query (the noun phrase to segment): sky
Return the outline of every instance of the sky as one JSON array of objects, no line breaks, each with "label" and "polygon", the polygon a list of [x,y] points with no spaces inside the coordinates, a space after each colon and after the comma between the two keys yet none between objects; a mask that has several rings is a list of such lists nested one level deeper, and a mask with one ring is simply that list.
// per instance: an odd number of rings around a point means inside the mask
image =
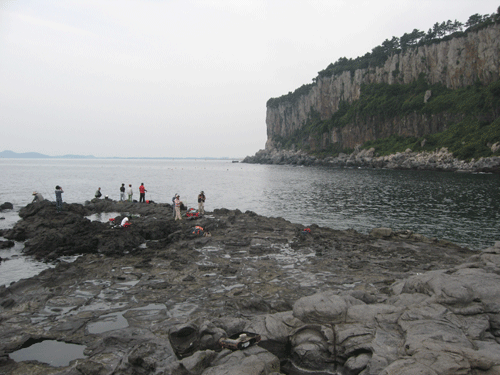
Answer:
[{"label": "sky", "polygon": [[73,154],[101,157],[244,157],[264,148],[267,138],[266,121],[266,103],[269,98],[281,96],[311,82],[317,73],[341,57],[354,58],[364,55],[385,40],[418,29],[426,32],[436,22],[455,20],[465,23],[471,14],[494,14],[500,4],[497,0],[272,0],[50,0],[39,1],[19,0],[0,0],[0,151],[37,152],[53,156]]}]

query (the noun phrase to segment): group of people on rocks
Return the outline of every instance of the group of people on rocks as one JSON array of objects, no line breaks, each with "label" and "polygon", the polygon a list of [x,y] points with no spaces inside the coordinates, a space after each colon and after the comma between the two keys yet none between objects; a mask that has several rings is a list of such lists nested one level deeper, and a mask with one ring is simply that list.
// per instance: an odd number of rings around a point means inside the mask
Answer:
[{"label": "group of people on rocks", "polygon": [[[129,186],[127,190],[124,183],[123,182],[120,188],[119,187],[120,195],[120,201],[123,202],[125,201],[125,193],[127,193],[128,197],[127,201],[132,202],[133,200],[133,193],[132,184],[129,184]],[[143,202],[144,203],[146,202],[145,198],[145,194],[147,191],[145,188],[144,183],[141,183],[140,187],[139,188],[140,197],[139,202]],[[101,192],[101,188],[99,187],[95,194],[95,198],[101,198],[102,194]],[[106,195],[105,200],[109,197]]]},{"label": "group of people on rocks", "polygon": [[[63,207],[62,194],[64,192],[62,188],[58,184],[55,188],[56,206],[57,212],[61,212]],[[44,201],[43,195],[40,193],[35,191],[31,194],[34,196],[32,203],[40,202]]]},{"label": "group of people on rocks", "polygon": [[[173,213],[174,220],[182,220],[182,217],[180,212],[183,205],[183,203],[180,199],[180,195],[176,193],[172,199]],[[204,191],[201,191],[197,198],[198,202],[198,213],[200,214],[204,214],[205,212],[204,205],[206,198]]]},{"label": "group of people on rocks", "polygon": [[[181,213],[180,213],[183,203],[180,199],[180,195],[176,193],[172,199],[173,213],[174,220],[182,220]],[[62,211],[63,204],[62,197],[63,190],[58,184],[55,188],[56,208],[58,212]],[[128,201],[132,203],[133,192],[131,183],[127,191],[123,182],[120,189],[120,200],[121,202],[125,201],[125,191],[128,195]],[[204,191],[201,191],[197,198],[198,204],[198,214],[204,214],[205,212],[204,206],[206,198]],[[146,202],[145,197],[146,190],[142,182],[139,188],[140,196],[139,202]],[[34,191],[33,194],[34,198],[32,203],[44,201],[44,199],[41,193]],[[95,198],[99,198],[102,197],[101,187],[99,187],[95,194]],[[107,194],[104,199],[108,199]]]}]

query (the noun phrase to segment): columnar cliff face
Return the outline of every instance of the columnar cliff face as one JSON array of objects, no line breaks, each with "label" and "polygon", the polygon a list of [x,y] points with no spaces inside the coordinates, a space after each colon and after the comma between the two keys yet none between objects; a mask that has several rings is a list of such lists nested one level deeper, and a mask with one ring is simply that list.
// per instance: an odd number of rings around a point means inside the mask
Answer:
[{"label": "columnar cliff face", "polygon": [[[275,137],[288,137],[304,125],[312,108],[320,114],[322,120],[328,119],[338,110],[339,104],[342,100],[349,102],[359,99],[361,84],[380,83],[412,83],[421,73],[425,74],[430,84],[441,83],[452,89],[457,89],[473,84],[479,80],[486,85],[500,78],[500,25],[496,24],[476,32],[470,32],[465,36],[426,46],[417,47],[400,54],[390,56],[383,67],[355,70],[353,77],[348,70],[337,76],[319,78],[308,94],[302,96],[292,102],[282,102],[276,107],[268,107],[266,118],[268,140],[265,149],[275,148]],[[367,122],[354,123],[340,129],[334,129],[329,133],[323,134],[320,141],[311,137],[309,146],[314,150],[332,143],[338,143],[343,148],[352,148],[369,140],[386,137],[392,134],[419,137],[426,134],[443,131],[450,120],[461,120],[450,117],[449,113],[440,116],[424,117],[415,115],[394,119],[387,123]]]}]

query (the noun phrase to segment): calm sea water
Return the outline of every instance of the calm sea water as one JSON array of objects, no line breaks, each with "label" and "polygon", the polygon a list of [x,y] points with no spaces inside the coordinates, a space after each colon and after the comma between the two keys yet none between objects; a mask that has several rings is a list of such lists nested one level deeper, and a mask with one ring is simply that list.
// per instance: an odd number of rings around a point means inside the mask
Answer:
[{"label": "calm sea water", "polygon": [[[120,160],[2,159],[0,163],[0,203],[11,202],[15,207],[14,212],[0,212],[0,228],[12,226],[19,218],[15,212],[32,201],[32,191],[38,191],[53,201],[55,185],[63,186],[65,202],[83,203],[92,198],[98,187],[112,199],[118,199],[120,183],[132,184],[135,199],[139,198],[138,186],[143,181],[147,190],[146,199],[169,203],[176,192],[189,207],[196,207],[197,194],[203,189],[207,197],[206,209],[222,208],[250,210],[262,215],[280,217],[305,225],[317,224],[337,229],[354,229],[365,234],[375,227],[389,227],[395,229],[408,229],[426,236],[449,240],[473,249],[482,249],[500,240],[500,180],[499,175],[447,173],[440,172],[345,169],[244,164],[218,160]],[[16,257],[18,249],[0,253],[0,257]],[[0,264],[0,274],[5,274],[10,261]],[[19,266],[21,275],[28,266],[24,263]]]}]

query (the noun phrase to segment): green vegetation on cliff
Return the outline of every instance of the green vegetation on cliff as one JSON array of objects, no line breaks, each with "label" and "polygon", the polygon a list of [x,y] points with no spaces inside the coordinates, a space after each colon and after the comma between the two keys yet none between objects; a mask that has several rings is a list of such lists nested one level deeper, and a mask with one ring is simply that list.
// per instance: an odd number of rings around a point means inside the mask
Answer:
[{"label": "green vegetation on cliff", "polygon": [[[500,22],[500,6],[496,13],[483,15],[477,14],[471,15],[465,24],[456,20],[454,21],[449,20],[441,23],[436,22],[426,33],[415,28],[411,33],[405,33],[400,38],[393,36],[390,40],[386,39],[382,44],[373,48],[371,52],[367,53],[363,56],[354,59],[343,57],[339,58],[336,62],[329,64],[327,68],[318,72],[318,76],[313,79],[313,83],[303,85],[294,91],[280,97],[268,99],[267,107],[276,108],[281,104],[288,103],[290,104],[295,103],[298,98],[309,93],[312,88],[316,85],[316,81],[322,77],[329,77],[341,74],[349,70],[352,76],[357,69],[365,69],[383,66],[389,56],[403,52],[411,48],[437,43],[454,38],[465,36],[468,33],[490,26],[496,22]],[[466,30],[462,31],[465,26]]]},{"label": "green vegetation on cliff", "polygon": [[[352,103],[341,102],[337,112],[328,120],[321,120],[319,114],[311,109],[307,123],[286,139],[275,138],[285,149],[294,146],[308,151],[311,137],[319,143],[323,134],[331,132],[334,127],[342,128],[348,124],[363,122],[382,123],[394,120],[398,121],[408,115],[431,116],[448,113],[452,118],[460,120],[448,124],[446,131],[419,138],[412,137],[407,138],[394,135],[388,138],[367,142],[361,147],[366,148],[374,147],[379,156],[405,151],[408,147],[415,151],[428,151],[446,146],[458,159],[467,159],[492,156],[492,150],[487,146],[500,141],[500,80],[485,87],[481,83],[456,90],[448,89],[441,84],[429,85],[426,81],[425,76],[421,75],[418,80],[410,84],[371,84],[362,86],[359,100]],[[328,148],[314,153],[321,156],[332,155],[351,150],[342,150],[333,145]],[[426,103],[424,100],[426,93],[431,94]]]},{"label": "green vegetation on cliff", "polygon": [[[499,155],[498,151],[491,151],[491,145],[500,142],[500,80],[488,85],[478,82],[469,86],[453,90],[440,83],[430,85],[423,72],[414,82],[408,84],[394,83],[381,83],[361,84],[359,98],[354,101],[340,101],[333,116],[326,119],[311,106],[306,121],[302,115],[302,126],[289,136],[283,137],[273,135],[272,140],[284,149],[297,148],[319,156],[334,156],[341,152],[349,153],[353,150],[342,149],[342,144],[351,146],[366,139],[376,139],[361,146],[366,149],[373,147],[378,155],[386,155],[405,151],[408,147],[414,151],[430,151],[444,147],[448,148],[457,158],[464,160]],[[317,85],[316,81],[325,77],[337,76],[349,72],[352,78],[358,75],[357,70],[383,66],[388,57],[421,46],[437,43],[454,38],[461,38],[472,32],[500,23],[500,6],[495,14],[487,15],[471,15],[465,25],[455,20],[435,24],[427,33],[416,29],[398,38],[387,39],[369,53],[355,59],[341,58],[320,72],[313,82],[302,86],[293,92],[278,98],[271,98],[267,103],[268,110],[283,105],[283,109],[291,109],[301,97],[309,94]],[[397,83],[399,74],[399,64],[392,73]],[[404,137],[394,134],[411,134],[415,137]],[[341,131],[346,126],[350,131]]]},{"label": "green vegetation on cliff", "polygon": [[445,147],[453,153],[454,157],[463,160],[479,159],[481,157],[500,156],[500,151],[493,153],[490,146],[500,141],[500,117],[489,123],[469,117],[460,123],[452,125],[446,131],[418,138],[412,137],[403,137],[394,135],[388,138],[371,141],[365,143],[362,148],[368,149],[373,147],[379,156],[394,154],[398,152],[403,152],[409,148],[414,152],[431,151]]}]

